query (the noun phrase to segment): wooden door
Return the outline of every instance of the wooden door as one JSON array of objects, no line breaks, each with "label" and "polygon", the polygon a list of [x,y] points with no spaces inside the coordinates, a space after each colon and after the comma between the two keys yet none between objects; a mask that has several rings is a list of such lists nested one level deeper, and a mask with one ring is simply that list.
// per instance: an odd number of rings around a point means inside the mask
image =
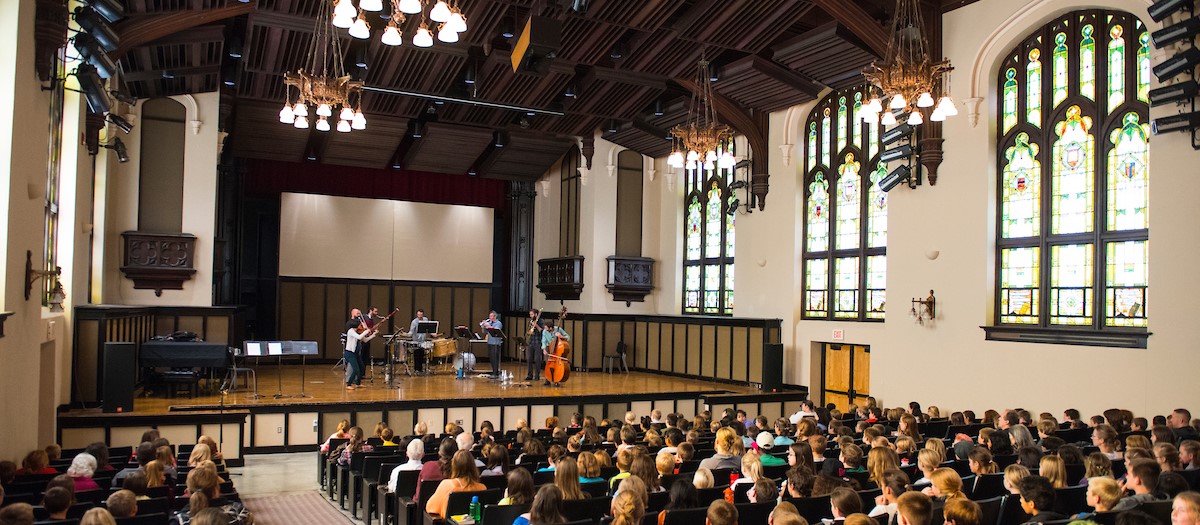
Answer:
[{"label": "wooden door", "polygon": [[851,404],[863,404],[869,395],[870,373],[870,352],[868,346],[858,345],[825,343],[823,347],[822,356],[823,365],[822,380],[823,404],[834,403],[839,410],[846,411]]}]

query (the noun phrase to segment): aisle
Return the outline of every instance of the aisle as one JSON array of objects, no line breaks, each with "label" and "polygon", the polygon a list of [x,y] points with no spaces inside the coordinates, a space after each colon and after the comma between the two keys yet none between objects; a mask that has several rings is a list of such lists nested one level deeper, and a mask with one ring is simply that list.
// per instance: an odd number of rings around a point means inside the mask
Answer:
[{"label": "aisle", "polygon": [[353,523],[347,515],[338,509],[313,487],[317,485],[314,452],[284,454],[247,455],[245,467],[231,469],[233,480],[246,507],[253,512],[256,525],[317,525]]},{"label": "aisle", "polygon": [[354,523],[350,518],[332,505],[320,492],[311,489],[305,492],[247,497],[242,500],[246,507],[253,513],[256,525],[327,525],[345,523]]}]

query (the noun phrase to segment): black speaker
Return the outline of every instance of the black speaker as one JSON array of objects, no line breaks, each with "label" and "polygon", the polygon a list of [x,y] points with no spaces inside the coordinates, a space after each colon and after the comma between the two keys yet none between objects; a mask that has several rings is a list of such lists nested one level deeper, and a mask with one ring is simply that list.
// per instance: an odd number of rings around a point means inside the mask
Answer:
[{"label": "black speaker", "polygon": [[133,411],[134,386],[136,374],[135,349],[134,343],[122,342],[107,342],[104,348],[104,353],[102,403],[103,413],[121,413]]},{"label": "black speaker", "polygon": [[769,343],[764,345],[763,354],[763,369],[761,389],[764,391],[772,392],[781,390],[783,385],[783,345]]}]

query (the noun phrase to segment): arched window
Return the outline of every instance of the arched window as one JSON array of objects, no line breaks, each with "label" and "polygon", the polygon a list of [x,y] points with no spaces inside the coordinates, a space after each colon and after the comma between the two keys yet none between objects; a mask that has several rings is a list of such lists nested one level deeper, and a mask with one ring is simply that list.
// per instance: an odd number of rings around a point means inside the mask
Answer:
[{"label": "arched window", "polygon": [[803,249],[803,318],[809,319],[854,320],[883,320],[886,295],[887,194],[878,187],[878,181],[887,175],[887,166],[879,162],[881,125],[865,123],[855,117],[861,107],[869,99],[863,86],[830,94],[817,105],[803,130],[806,141],[804,205],[805,235]]},{"label": "arched window", "polygon": [[[733,315],[734,303],[734,257],[736,212],[730,213],[735,196],[727,187],[734,179],[734,168],[706,170],[702,168],[684,171],[685,187],[684,213],[685,245],[683,272],[684,284],[683,313],[688,314]],[[730,141],[721,147],[733,150],[734,142]]]},{"label": "arched window", "polygon": [[1143,331],[1147,324],[1146,295],[1148,275],[1148,93],[1150,78],[1148,29],[1133,15],[1116,11],[1088,10],[1073,12],[1051,21],[1009,52],[998,72],[997,166],[998,172],[997,274],[995,324],[1060,329],[1052,332],[1093,331]]}]

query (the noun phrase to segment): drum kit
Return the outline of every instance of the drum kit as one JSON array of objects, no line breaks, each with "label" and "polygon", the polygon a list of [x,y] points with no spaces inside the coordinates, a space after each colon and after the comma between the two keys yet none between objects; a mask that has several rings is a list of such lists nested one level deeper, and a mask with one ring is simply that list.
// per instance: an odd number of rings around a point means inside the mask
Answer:
[{"label": "drum kit", "polygon": [[385,335],[388,360],[384,369],[384,378],[387,385],[391,386],[400,373],[410,376],[425,376],[437,373],[456,370],[462,368],[465,373],[473,372],[476,359],[474,354],[469,352],[460,352],[457,339],[440,338],[429,341],[413,341],[409,335],[393,334]]}]

